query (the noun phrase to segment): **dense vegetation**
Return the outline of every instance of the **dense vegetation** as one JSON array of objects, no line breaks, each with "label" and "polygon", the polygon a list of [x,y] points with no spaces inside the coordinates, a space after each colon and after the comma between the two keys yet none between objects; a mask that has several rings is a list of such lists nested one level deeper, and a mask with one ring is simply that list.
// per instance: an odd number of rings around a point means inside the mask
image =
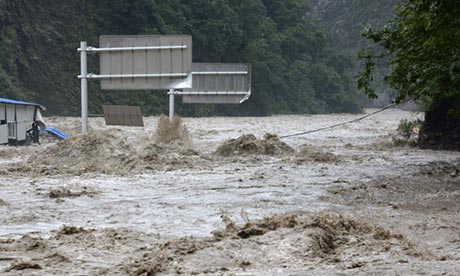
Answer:
[{"label": "dense vegetation", "polygon": [[359,35],[364,25],[369,25],[375,28],[382,28],[394,14],[394,7],[400,0],[382,0],[378,1],[360,0],[344,0],[340,1],[334,0],[310,0],[311,9],[308,13],[312,18],[315,24],[325,30],[331,30],[332,47],[343,50],[355,56],[357,50],[363,47],[369,46],[370,42],[365,38]]},{"label": "dense vegetation", "polygon": [[[134,0],[130,1],[108,0],[55,1],[51,0],[0,0],[0,96],[39,102],[48,107],[49,114],[78,115],[80,106],[79,83],[76,77],[79,72],[79,58],[76,50],[81,40],[87,40],[89,45],[97,46],[99,34],[189,34],[193,36],[194,62],[248,62],[253,64],[253,95],[249,101],[239,106],[205,105],[183,105],[179,103],[176,110],[183,115],[237,115],[268,115],[276,113],[303,113],[360,112],[360,106],[352,75],[353,60],[331,49],[328,35],[312,25],[307,14],[309,8],[306,0],[217,0],[213,1],[199,0]],[[100,113],[100,105],[104,103],[141,105],[147,114],[157,114],[167,112],[167,98],[165,93],[148,91],[140,92],[114,92],[100,91],[97,82],[90,82],[90,113]],[[97,71],[97,56],[90,59],[90,71]]]},{"label": "dense vegetation", "polygon": [[421,145],[460,149],[460,6],[460,0],[453,0],[449,1],[437,0],[428,1],[422,0],[405,0],[398,6],[396,16],[384,28],[378,29],[369,28],[364,32],[365,36],[380,46],[379,50],[367,49],[361,53],[361,58],[366,61],[366,66],[359,78],[358,86],[371,97],[375,98],[376,94],[372,87],[373,72],[378,61],[387,58],[391,69],[384,81],[398,92],[396,102],[411,98],[423,100],[427,109],[426,118],[421,137]]},{"label": "dense vegetation", "polygon": [[[378,1],[358,0],[344,0],[340,1],[334,0],[311,0],[312,9],[309,13],[313,19],[314,23],[322,29],[331,31],[331,45],[336,51],[340,51],[349,57],[355,59],[357,51],[363,48],[371,46],[372,42],[361,36],[360,34],[364,26],[369,26],[373,28],[382,28],[394,14],[394,7],[401,0],[382,0]],[[383,78],[388,71],[388,64],[383,60],[378,64],[374,74],[374,84],[375,90],[378,94],[378,99],[374,99],[367,104],[377,106],[383,106],[388,104],[395,96],[394,90],[384,83]],[[361,66],[360,62],[356,62],[354,74],[358,74]]]}]

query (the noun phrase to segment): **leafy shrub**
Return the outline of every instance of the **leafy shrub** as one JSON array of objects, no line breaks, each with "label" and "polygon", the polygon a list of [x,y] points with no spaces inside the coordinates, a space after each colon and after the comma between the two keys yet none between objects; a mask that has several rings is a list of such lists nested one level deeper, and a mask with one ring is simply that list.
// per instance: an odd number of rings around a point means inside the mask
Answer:
[{"label": "leafy shrub", "polygon": [[398,146],[410,145],[415,146],[417,143],[420,129],[423,123],[424,122],[419,119],[413,120],[402,119],[404,120],[401,120],[399,125],[397,129],[396,135],[392,138],[394,144]]}]

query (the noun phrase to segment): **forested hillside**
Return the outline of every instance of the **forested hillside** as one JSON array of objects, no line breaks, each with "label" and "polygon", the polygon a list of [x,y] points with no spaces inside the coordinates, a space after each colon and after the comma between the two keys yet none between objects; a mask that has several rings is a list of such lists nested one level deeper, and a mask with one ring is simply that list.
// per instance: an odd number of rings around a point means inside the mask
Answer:
[{"label": "forested hillside", "polygon": [[[248,62],[253,64],[253,94],[249,101],[239,106],[205,105],[185,105],[178,103],[177,112],[183,115],[268,115],[276,113],[303,113],[360,112],[360,107],[352,73],[353,62],[351,58],[339,53],[330,46],[329,34],[320,30],[312,24],[311,16],[306,16],[310,10],[306,0],[253,0],[249,1],[235,0],[228,1],[184,0],[135,0],[131,1],[107,0],[54,1],[50,0],[0,0],[0,96],[38,102],[48,107],[48,114],[78,115],[80,110],[79,59],[77,49],[81,40],[87,40],[89,45],[98,46],[98,36],[104,34],[191,34],[193,38],[193,57],[195,62]],[[146,114],[159,114],[167,111],[167,93],[156,91],[140,91],[122,92],[100,91],[98,83],[91,80],[89,87],[90,113],[100,113],[100,105],[104,103],[141,105]],[[89,62],[89,72],[97,72],[98,60],[94,55]]]},{"label": "forested hillside", "polygon": [[[324,31],[331,34],[331,45],[336,51],[341,52],[351,59],[355,59],[358,51],[369,46],[373,45],[370,41],[360,35],[365,25],[375,28],[383,27],[395,13],[395,5],[401,0],[376,0],[372,1],[366,0],[310,0],[311,6],[311,10],[307,13],[312,19],[315,25]],[[380,99],[374,100],[373,104],[378,106],[385,105],[395,96],[394,90],[385,85],[383,79],[384,75],[389,71],[385,60],[382,60],[378,66],[374,76],[374,83]],[[355,61],[355,75],[360,69],[360,63]]]},{"label": "forested hillside", "polygon": [[310,0],[311,9],[308,14],[311,16],[315,24],[326,30],[330,31],[332,40],[332,47],[353,53],[360,48],[370,45],[369,41],[360,35],[363,25],[367,24],[375,28],[383,27],[393,15],[395,5],[400,0],[384,0],[380,1],[358,0],[344,0],[340,1],[334,0]]}]

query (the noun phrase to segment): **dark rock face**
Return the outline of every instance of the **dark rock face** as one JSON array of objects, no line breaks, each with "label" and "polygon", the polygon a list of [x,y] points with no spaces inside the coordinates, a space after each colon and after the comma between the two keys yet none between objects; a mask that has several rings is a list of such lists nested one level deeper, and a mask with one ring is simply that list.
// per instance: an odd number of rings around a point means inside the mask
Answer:
[{"label": "dark rock face", "polygon": [[419,143],[420,148],[428,149],[447,150],[460,150],[460,97],[454,97],[456,98],[445,99],[437,101],[430,110],[426,113],[424,126],[420,134]]}]

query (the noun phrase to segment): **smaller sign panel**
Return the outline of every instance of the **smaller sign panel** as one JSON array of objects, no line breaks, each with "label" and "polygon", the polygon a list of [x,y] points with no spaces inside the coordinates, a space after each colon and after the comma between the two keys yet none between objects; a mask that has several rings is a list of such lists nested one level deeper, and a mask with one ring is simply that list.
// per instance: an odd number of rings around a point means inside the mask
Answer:
[{"label": "smaller sign panel", "polygon": [[141,110],[139,106],[116,106],[102,105],[103,109],[106,125],[130,126],[136,126],[143,127],[144,125],[143,120],[143,116]]},{"label": "smaller sign panel", "polygon": [[193,63],[192,66],[193,84],[192,89],[186,89],[182,92],[176,93],[183,96],[183,102],[187,103],[238,104],[243,102],[248,99],[251,93],[251,64],[217,63]]},{"label": "smaller sign panel", "polygon": [[106,90],[150,90],[177,89],[192,88],[192,40],[191,36],[183,35],[152,35],[134,36],[104,35],[100,37],[100,48],[95,48],[91,50],[100,54],[100,75],[94,75],[90,78],[101,79],[101,89]]}]

